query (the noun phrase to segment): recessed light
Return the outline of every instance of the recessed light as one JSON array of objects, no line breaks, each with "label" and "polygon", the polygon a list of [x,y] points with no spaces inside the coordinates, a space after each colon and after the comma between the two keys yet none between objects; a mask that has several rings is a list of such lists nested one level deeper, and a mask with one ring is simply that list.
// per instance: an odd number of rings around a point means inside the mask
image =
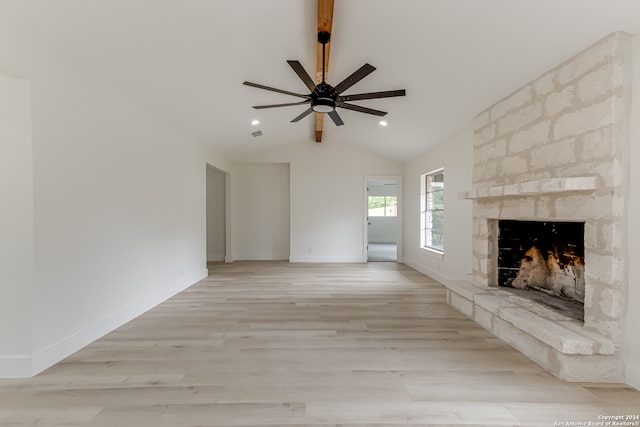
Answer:
[{"label": "recessed light", "polygon": [[255,126],[261,123],[260,122],[260,121],[256,119],[254,119],[253,121],[252,119],[251,125]]},{"label": "recessed light", "polygon": [[379,121],[379,125],[384,127],[388,126],[388,123],[386,121],[382,120],[383,121]]}]

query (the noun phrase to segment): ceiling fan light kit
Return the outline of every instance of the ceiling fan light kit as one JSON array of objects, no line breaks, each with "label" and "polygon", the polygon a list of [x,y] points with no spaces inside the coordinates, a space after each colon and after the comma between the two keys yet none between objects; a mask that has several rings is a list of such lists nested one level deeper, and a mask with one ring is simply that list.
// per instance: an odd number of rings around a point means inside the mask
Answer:
[{"label": "ceiling fan light kit", "polygon": [[326,60],[325,49],[331,38],[330,32],[320,30],[317,35],[317,40],[322,46],[322,82],[316,84],[299,61],[295,60],[286,61],[310,91],[308,95],[296,93],[246,81],[242,84],[261,89],[303,98],[304,101],[289,103],[252,106],[256,109],[275,108],[289,106],[310,104],[309,108],[293,119],[291,122],[297,122],[313,112],[328,114],[337,127],[345,124],[336,110],[338,107],[358,112],[379,116],[385,116],[386,112],[346,102],[350,101],[405,96],[407,92],[403,89],[397,90],[346,95],[341,94],[374,71],[375,67],[365,64],[337,85],[335,87],[328,84],[325,80]]},{"label": "ceiling fan light kit", "polygon": [[315,102],[312,102],[312,107],[313,111],[321,113],[329,113],[335,110],[336,103],[333,99],[329,98],[320,97],[316,98]]}]

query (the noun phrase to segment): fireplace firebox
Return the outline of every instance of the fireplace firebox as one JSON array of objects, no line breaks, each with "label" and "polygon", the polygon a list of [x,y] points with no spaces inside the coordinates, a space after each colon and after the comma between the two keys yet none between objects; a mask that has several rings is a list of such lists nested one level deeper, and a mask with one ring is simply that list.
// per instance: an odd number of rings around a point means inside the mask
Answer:
[{"label": "fireplace firebox", "polygon": [[[585,294],[584,222],[565,222],[498,220],[497,252],[497,286],[538,291],[552,298],[538,295],[531,298],[548,305],[558,306],[568,301],[583,306]],[[571,312],[582,313],[583,308],[571,307]],[[578,314],[573,317],[582,318],[583,314]]]}]

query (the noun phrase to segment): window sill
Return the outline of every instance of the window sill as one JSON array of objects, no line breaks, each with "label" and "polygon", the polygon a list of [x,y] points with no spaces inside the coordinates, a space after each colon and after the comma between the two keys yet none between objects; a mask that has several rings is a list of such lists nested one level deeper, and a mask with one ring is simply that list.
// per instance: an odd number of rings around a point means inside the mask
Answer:
[{"label": "window sill", "polygon": [[421,252],[426,255],[433,258],[441,260],[445,259],[444,258],[444,252],[432,248],[424,247],[420,247]]}]

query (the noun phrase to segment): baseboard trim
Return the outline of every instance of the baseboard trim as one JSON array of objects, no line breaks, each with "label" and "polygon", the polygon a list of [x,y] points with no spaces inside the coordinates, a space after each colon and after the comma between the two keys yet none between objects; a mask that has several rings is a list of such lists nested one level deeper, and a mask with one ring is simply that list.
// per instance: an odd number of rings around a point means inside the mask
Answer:
[{"label": "baseboard trim", "polygon": [[285,260],[285,261],[289,258],[289,254],[284,254],[262,253],[255,254],[240,254],[235,256],[234,260],[241,261],[280,261]]},{"label": "baseboard trim", "polygon": [[292,263],[306,263],[304,262],[313,263],[367,263],[367,257],[352,257],[330,256],[291,256],[288,260]]},{"label": "baseboard trim", "polygon": [[632,387],[640,391],[640,366],[631,365],[627,363],[625,367],[625,382]]},{"label": "baseboard trim", "polygon": [[410,259],[404,257],[403,263],[411,267],[425,275],[431,278],[444,285],[451,283],[455,280],[425,265]]},{"label": "baseboard trim", "polygon": [[208,276],[208,270],[204,268],[176,282],[167,288],[95,324],[76,334],[34,354],[31,360],[31,376],[36,375],[52,366],[98,339],[160,304],[173,296],[186,289]]},{"label": "baseboard trim", "polygon": [[8,379],[11,378],[27,378],[32,376],[32,358],[29,356],[6,356],[4,357],[0,357],[0,378]]}]

